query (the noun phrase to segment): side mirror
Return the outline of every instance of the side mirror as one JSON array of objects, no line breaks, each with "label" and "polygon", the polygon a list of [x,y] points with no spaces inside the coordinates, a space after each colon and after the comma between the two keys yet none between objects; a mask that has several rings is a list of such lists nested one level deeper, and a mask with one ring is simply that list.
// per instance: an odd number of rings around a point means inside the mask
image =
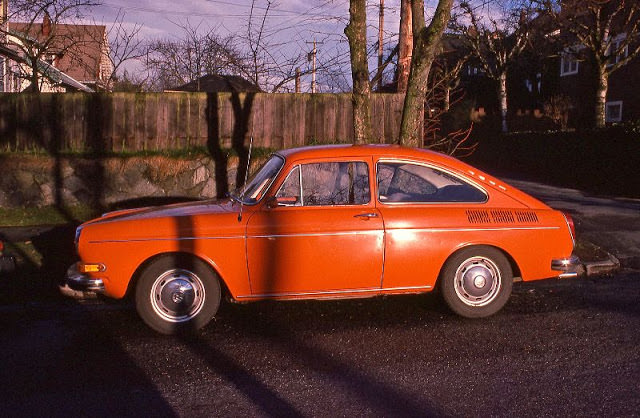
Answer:
[{"label": "side mirror", "polygon": [[291,206],[295,205],[298,201],[299,200],[295,197],[278,197],[274,196],[274,197],[269,198],[266,204],[269,209],[273,209],[279,206]]}]

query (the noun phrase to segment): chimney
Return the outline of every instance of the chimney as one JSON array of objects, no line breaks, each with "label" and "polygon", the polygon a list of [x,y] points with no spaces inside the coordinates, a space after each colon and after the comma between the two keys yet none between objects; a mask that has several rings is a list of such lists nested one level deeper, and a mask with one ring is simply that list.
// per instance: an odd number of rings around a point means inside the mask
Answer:
[{"label": "chimney", "polygon": [[46,11],[43,19],[42,30],[42,35],[46,37],[50,36],[52,26],[50,17],[48,13]]}]

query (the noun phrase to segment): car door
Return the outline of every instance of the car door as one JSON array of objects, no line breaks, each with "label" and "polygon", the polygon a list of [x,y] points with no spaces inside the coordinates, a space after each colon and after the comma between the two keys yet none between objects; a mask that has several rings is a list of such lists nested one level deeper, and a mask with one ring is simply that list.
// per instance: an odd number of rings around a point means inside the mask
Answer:
[{"label": "car door", "polygon": [[382,275],[384,238],[382,221],[371,195],[372,186],[370,172],[371,160],[332,160],[303,162],[292,167],[271,200],[250,217],[247,226],[247,247],[249,276],[253,295],[257,297],[276,296],[282,297],[327,296],[353,292],[375,292],[380,288]]},{"label": "car door", "polygon": [[482,190],[447,171],[419,162],[385,160],[377,162],[377,197],[380,213],[384,220],[385,230],[385,263],[383,289],[407,288],[419,291],[431,289],[446,258],[460,245],[477,233],[468,226],[468,210],[482,205],[487,199],[487,194]]}]

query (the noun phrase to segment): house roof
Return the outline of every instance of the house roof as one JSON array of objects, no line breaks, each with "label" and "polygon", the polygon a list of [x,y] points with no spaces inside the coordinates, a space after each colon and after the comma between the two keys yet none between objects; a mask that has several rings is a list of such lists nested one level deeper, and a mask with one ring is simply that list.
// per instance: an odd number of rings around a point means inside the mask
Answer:
[{"label": "house roof", "polygon": [[106,27],[101,25],[81,25],[61,24],[47,25],[39,23],[8,22],[9,32],[19,37],[27,36],[31,40],[42,43],[48,40],[52,42],[49,52],[55,56],[55,67],[69,76],[84,83],[95,83],[100,79],[101,61],[105,51],[108,53],[108,44],[106,40]]},{"label": "house roof", "polygon": [[225,75],[209,74],[183,85],[166,90],[169,91],[200,92],[261,92],[262,90],[250,81],[247,80],[242,77],[233,75]]},{"label": "house roof", "polygon": [[[48,78],[54,83],[59,84],[72,89],[85,92],[94,92],[93,90],[72,77],[49,64],[41,60],[39,60],[37,65],[40,73],[44,74]],[[30,60],[22,55],[21,52],[14,49],[6,45],[0,44],[0,55],[8,58],[13,61],[30,65]]]}]

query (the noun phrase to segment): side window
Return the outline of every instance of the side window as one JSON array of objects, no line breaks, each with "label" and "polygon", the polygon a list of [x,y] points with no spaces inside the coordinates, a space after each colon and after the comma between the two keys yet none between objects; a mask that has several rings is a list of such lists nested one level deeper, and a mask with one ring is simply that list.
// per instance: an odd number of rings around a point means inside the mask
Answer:
[{"label": "side window", "polygon": [[280,188],[276,194],[276,198],[291,198],[290,202],[285,205],[292,206],[290,205],[300,206],[301,202],[300,195],[301,197],[300,182],[300,166],[295,166],[288,175],[285,181]]},{"label": "side window", "polygon": [[378,198],[382,202],[462,202],[481,203],[487,200],[485,193],[473,186],[445,172],[421,165],[408,163],[388,163],[378,163],[377,170]]},{"label": "side window", "polygon": [[367,164],[363,162],[330,162],[328,163],[314,163],[297,166],[291,171],[276,195],[279,198],[295,198],[295,205],[309,206],[358,205],[367,204],[370,200],[369,176]]}]

